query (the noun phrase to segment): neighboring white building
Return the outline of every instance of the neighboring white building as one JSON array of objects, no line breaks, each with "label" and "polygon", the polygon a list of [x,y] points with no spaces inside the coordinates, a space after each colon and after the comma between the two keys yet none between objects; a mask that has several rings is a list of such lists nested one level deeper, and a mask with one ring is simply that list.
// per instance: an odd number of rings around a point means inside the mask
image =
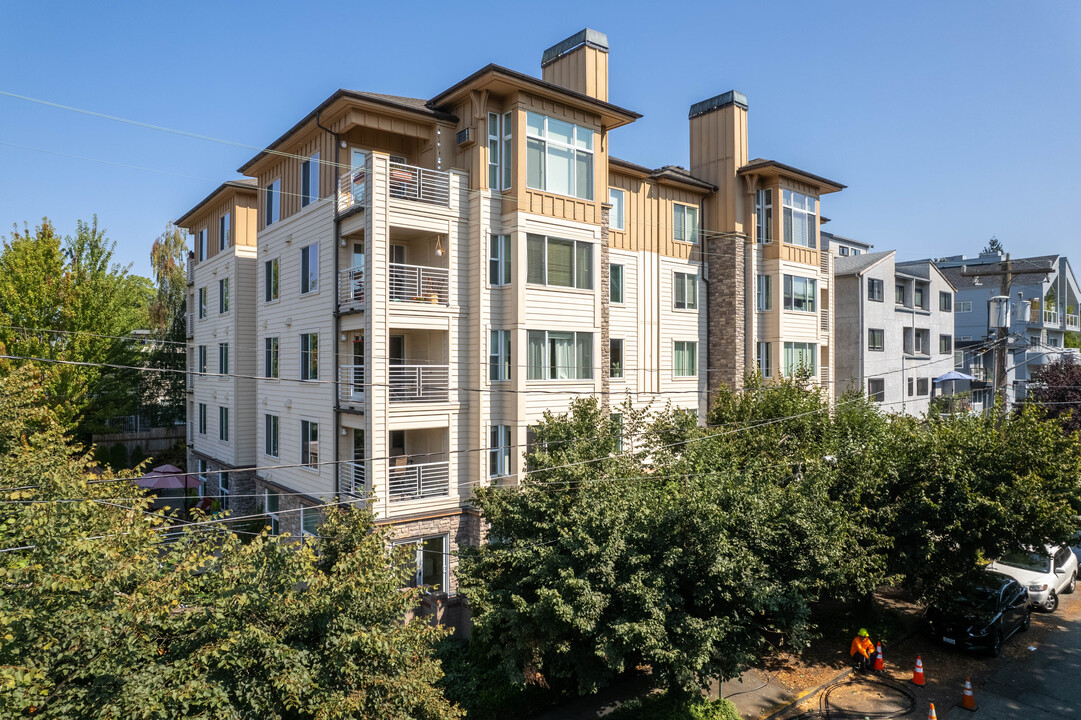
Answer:
[{"label": "neighboring white building", "polygon": [[837,331],[837,392],[860,389],[890,412],[921,415],[928,411],[930,398],[935,394],[934,378],[953,370],[953,286],[930,260],[896,263],[894,250],[835,258],[835,312]]}]

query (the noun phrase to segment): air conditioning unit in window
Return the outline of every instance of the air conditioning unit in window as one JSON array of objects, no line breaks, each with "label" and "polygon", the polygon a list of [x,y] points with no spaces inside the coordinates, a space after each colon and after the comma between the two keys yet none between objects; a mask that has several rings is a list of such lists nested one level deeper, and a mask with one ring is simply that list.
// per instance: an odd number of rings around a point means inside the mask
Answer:
[{"label": "air conditioning unit in window", "polygon": [[456,133],[456,142],[459,147],[466,147],[474,144],[475,140],[473,134],[473,127],[466,127]]}]

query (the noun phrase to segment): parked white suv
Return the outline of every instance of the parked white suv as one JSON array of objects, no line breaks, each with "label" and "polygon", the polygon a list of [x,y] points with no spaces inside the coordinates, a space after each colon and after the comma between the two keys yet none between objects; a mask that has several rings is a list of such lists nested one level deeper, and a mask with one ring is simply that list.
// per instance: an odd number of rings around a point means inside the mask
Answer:
[{"label": "parked white suv", "polygon": [[1071,547],[1048,546],[1042,551],[1022,551],[1010,553],[991,563],[987,568],[1014,578],[1028,588],[1032,605],[1048,612],[1054,611],[1058,606],[1060,594],[1074,592],[1078,570],[1078,561]]}]

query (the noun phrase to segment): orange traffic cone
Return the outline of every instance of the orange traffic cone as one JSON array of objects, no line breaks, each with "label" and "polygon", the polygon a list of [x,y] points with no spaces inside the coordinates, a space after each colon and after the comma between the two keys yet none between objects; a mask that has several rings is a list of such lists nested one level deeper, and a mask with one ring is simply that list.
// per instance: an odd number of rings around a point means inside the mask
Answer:
[{"label": "orange traffic cone", "polygon": [[933,705],[933,701],[930,705],[929,715],[928,716],[928,720],[937,720],[934,703]]},{"label": "orange traffic cone", "polygon": [[966,682],[964,688],[961,707],[967,710],[976,711],[978,707],[975,702],[970,677],[966,677]]},{"label": "orange traffic cone", "polygon": [[881,643],[879,642],[876,646],[876,655],[873,667],[875,671],[884,671],[884,661],[882,652]]},{"label": "orange traffic cone", "polygon": [[919,686],[924,686],[925,682],[924,673],[921,656],[918,655],[914,672],[912,683]]}]

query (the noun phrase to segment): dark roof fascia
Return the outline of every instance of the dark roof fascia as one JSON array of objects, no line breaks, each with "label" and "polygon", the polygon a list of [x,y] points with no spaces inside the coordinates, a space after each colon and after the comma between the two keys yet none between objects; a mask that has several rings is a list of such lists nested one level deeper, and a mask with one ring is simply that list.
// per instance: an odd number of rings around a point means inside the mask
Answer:
[{"label": "dark roof fascia", "polygon": [[456,123],[459,119],[453,114],[432,108],[425,110],[411,105],[400,103],[374,95],[343,89],[339,89],[278,138],[239,168],[238,172],[243,174],[269,151],[275,149],[331,105],[339,99],[345,98],[372,103],[410,112],[434,119]]},{"label": "dark roof fascia", "polygon": [[628,123],[641,118],[641,114],[543,80],[496,64],[489,64],[480,69],[432,98],[429,103],[433,108],[441,105],[458,92],[487,74],[504,75],[513,80],[548,91],[565,95],[577,101],[613,114],[625,117]]},{"label": "dark roof fascia", "polygon": [[629,171],[633,174],[639,175],[656,181],[679,184],[698,190],[704,190],[710,192],[716,192],[718,188],[713,184],[695,177],[686,172],[667,167],[653,169],[621,159],[609,156],[609,166],[614,165]]},{"label": "dark roof fascia", "polygon": [[257,191],[255,179],[246,178],[241,180],[231,180],[225,181],[181,217],[172,223],[178,227],[188,229],[185,224],[187,220],[197,213],[212,200],[227,189],[232,188],[250,191],[254,193]]},{"label": "dark roof fascia", "polygon": [[767,160],[763,162],[750,163],[740,168],[737,173],[741,175],[751,173],[768,168],[774,168],[786,172],[802,176],[813,180],[823,185],[834,187],[842,190],[848,187],[846,185],[836,182],[815,174],[807,172],[780,162],[771,160]]}]

